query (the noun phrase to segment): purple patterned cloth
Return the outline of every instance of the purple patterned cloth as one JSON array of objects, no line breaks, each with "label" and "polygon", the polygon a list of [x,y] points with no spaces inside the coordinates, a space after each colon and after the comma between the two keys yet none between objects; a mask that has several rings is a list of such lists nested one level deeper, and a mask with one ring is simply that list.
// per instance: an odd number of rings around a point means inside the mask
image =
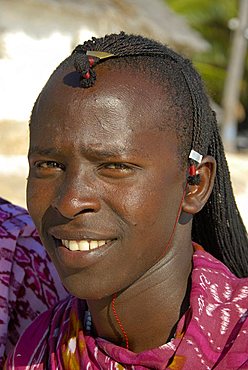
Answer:
[{"label": "purple patterned cloth", "polygon": [[124,369],[139,370],[144,369],[205,370],[243,370],[248,369],[248,278],[240,279],[234,276],[223,264],[207,253],[201,250],[196,250],[193,257],[192,287],[190,298],[190,307],[186,313],[180,320],[177,326],[175,338],[158,348],[151,349],[140,353],[135,353],[93,335],[84,329],[83,319],[86,306],[85,302],[76,298],[69,297],[54,308],[39,316],[28,328],[20,339],[13,354],[8,358],[5,369],[32,370],[55,370],[59,369],[70,370],[92,370],[101,369],[105,370]]},{"label": "purple patterned cloth", "polygon": [[55,269],[44,249],[41,243],[29,214],[22,208],[14,205],[0,198],[0,369],[3,368],[4,357],[7,355],[16,343],[20,335],[29,324],[42,312],[50,308],[61,299],[65,298],[68,294],[63,287]]}]

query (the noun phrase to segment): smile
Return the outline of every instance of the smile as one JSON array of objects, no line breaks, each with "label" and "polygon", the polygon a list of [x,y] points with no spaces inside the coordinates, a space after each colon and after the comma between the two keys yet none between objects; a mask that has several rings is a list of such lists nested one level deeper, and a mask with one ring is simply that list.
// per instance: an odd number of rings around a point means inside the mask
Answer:
[{"label": "smile", "polygon": [[89,240],[91,241],[85,240],[70,240],[62,239],[62,245],[64,246],[71,251],[87,251],[94,250],[110,242],[110,240]]}]

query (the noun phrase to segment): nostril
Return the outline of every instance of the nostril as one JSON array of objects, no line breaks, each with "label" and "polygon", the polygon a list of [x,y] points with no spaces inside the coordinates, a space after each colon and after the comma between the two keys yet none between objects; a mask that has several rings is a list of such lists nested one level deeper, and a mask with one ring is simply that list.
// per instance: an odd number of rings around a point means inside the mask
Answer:
[{"label": "nostril", "polygon": [[81,210],[74,215],[74,217],[81,214],[93,213],[97,212],[97,209],[88,207],[88,208],[81,209]]},{"label": "nostril", "polygon": [[96,210],[92,208],[88,208],[83,210],[79,213],[89,213],[97,211]]}]

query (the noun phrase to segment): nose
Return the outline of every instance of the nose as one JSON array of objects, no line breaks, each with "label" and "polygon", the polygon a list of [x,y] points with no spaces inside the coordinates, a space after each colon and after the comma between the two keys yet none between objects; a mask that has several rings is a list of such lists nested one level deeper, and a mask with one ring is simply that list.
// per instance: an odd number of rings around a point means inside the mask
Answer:
[{"label": "nose", "polygon": [[57,193],[52,205],[61,215],[68,219],[72,219],[79,215],[89,213],[94,213],[98,212],[101,208],[101,204],[99,196],[97,195],[96,188],[93,184],[86,184],[86,181],[81,177],[80,179],[76,179],[70,180],[66,179],[61,186],[57,189]]}]

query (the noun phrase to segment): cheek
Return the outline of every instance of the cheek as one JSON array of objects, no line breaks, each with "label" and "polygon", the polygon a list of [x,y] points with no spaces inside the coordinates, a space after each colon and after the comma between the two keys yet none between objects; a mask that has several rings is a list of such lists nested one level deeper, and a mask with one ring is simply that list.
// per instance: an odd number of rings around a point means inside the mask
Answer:
[{"label": "cheek", "polygon": [[52,195],[53,191],[54,188],[46,185],[39,181],[37,181],[33,179],[29,179],[27,185],[27,204],[28,210],[39,232],[40,232],[41,222],[42,218],[50,204],[51,204]]},{"label": "cheek", "polygon": [[168,184],[164,179],[158,179],[156,182],[146,181],[118,191],[114,206],[116,210],[129,225],[136,226],[137,229],[146,231],[149,228],[159,228],[164,226],[167,224],[169,225],[175,221],[176,217],[183,193],[182,186],[182,181],[177,181],[172,184]]}]

